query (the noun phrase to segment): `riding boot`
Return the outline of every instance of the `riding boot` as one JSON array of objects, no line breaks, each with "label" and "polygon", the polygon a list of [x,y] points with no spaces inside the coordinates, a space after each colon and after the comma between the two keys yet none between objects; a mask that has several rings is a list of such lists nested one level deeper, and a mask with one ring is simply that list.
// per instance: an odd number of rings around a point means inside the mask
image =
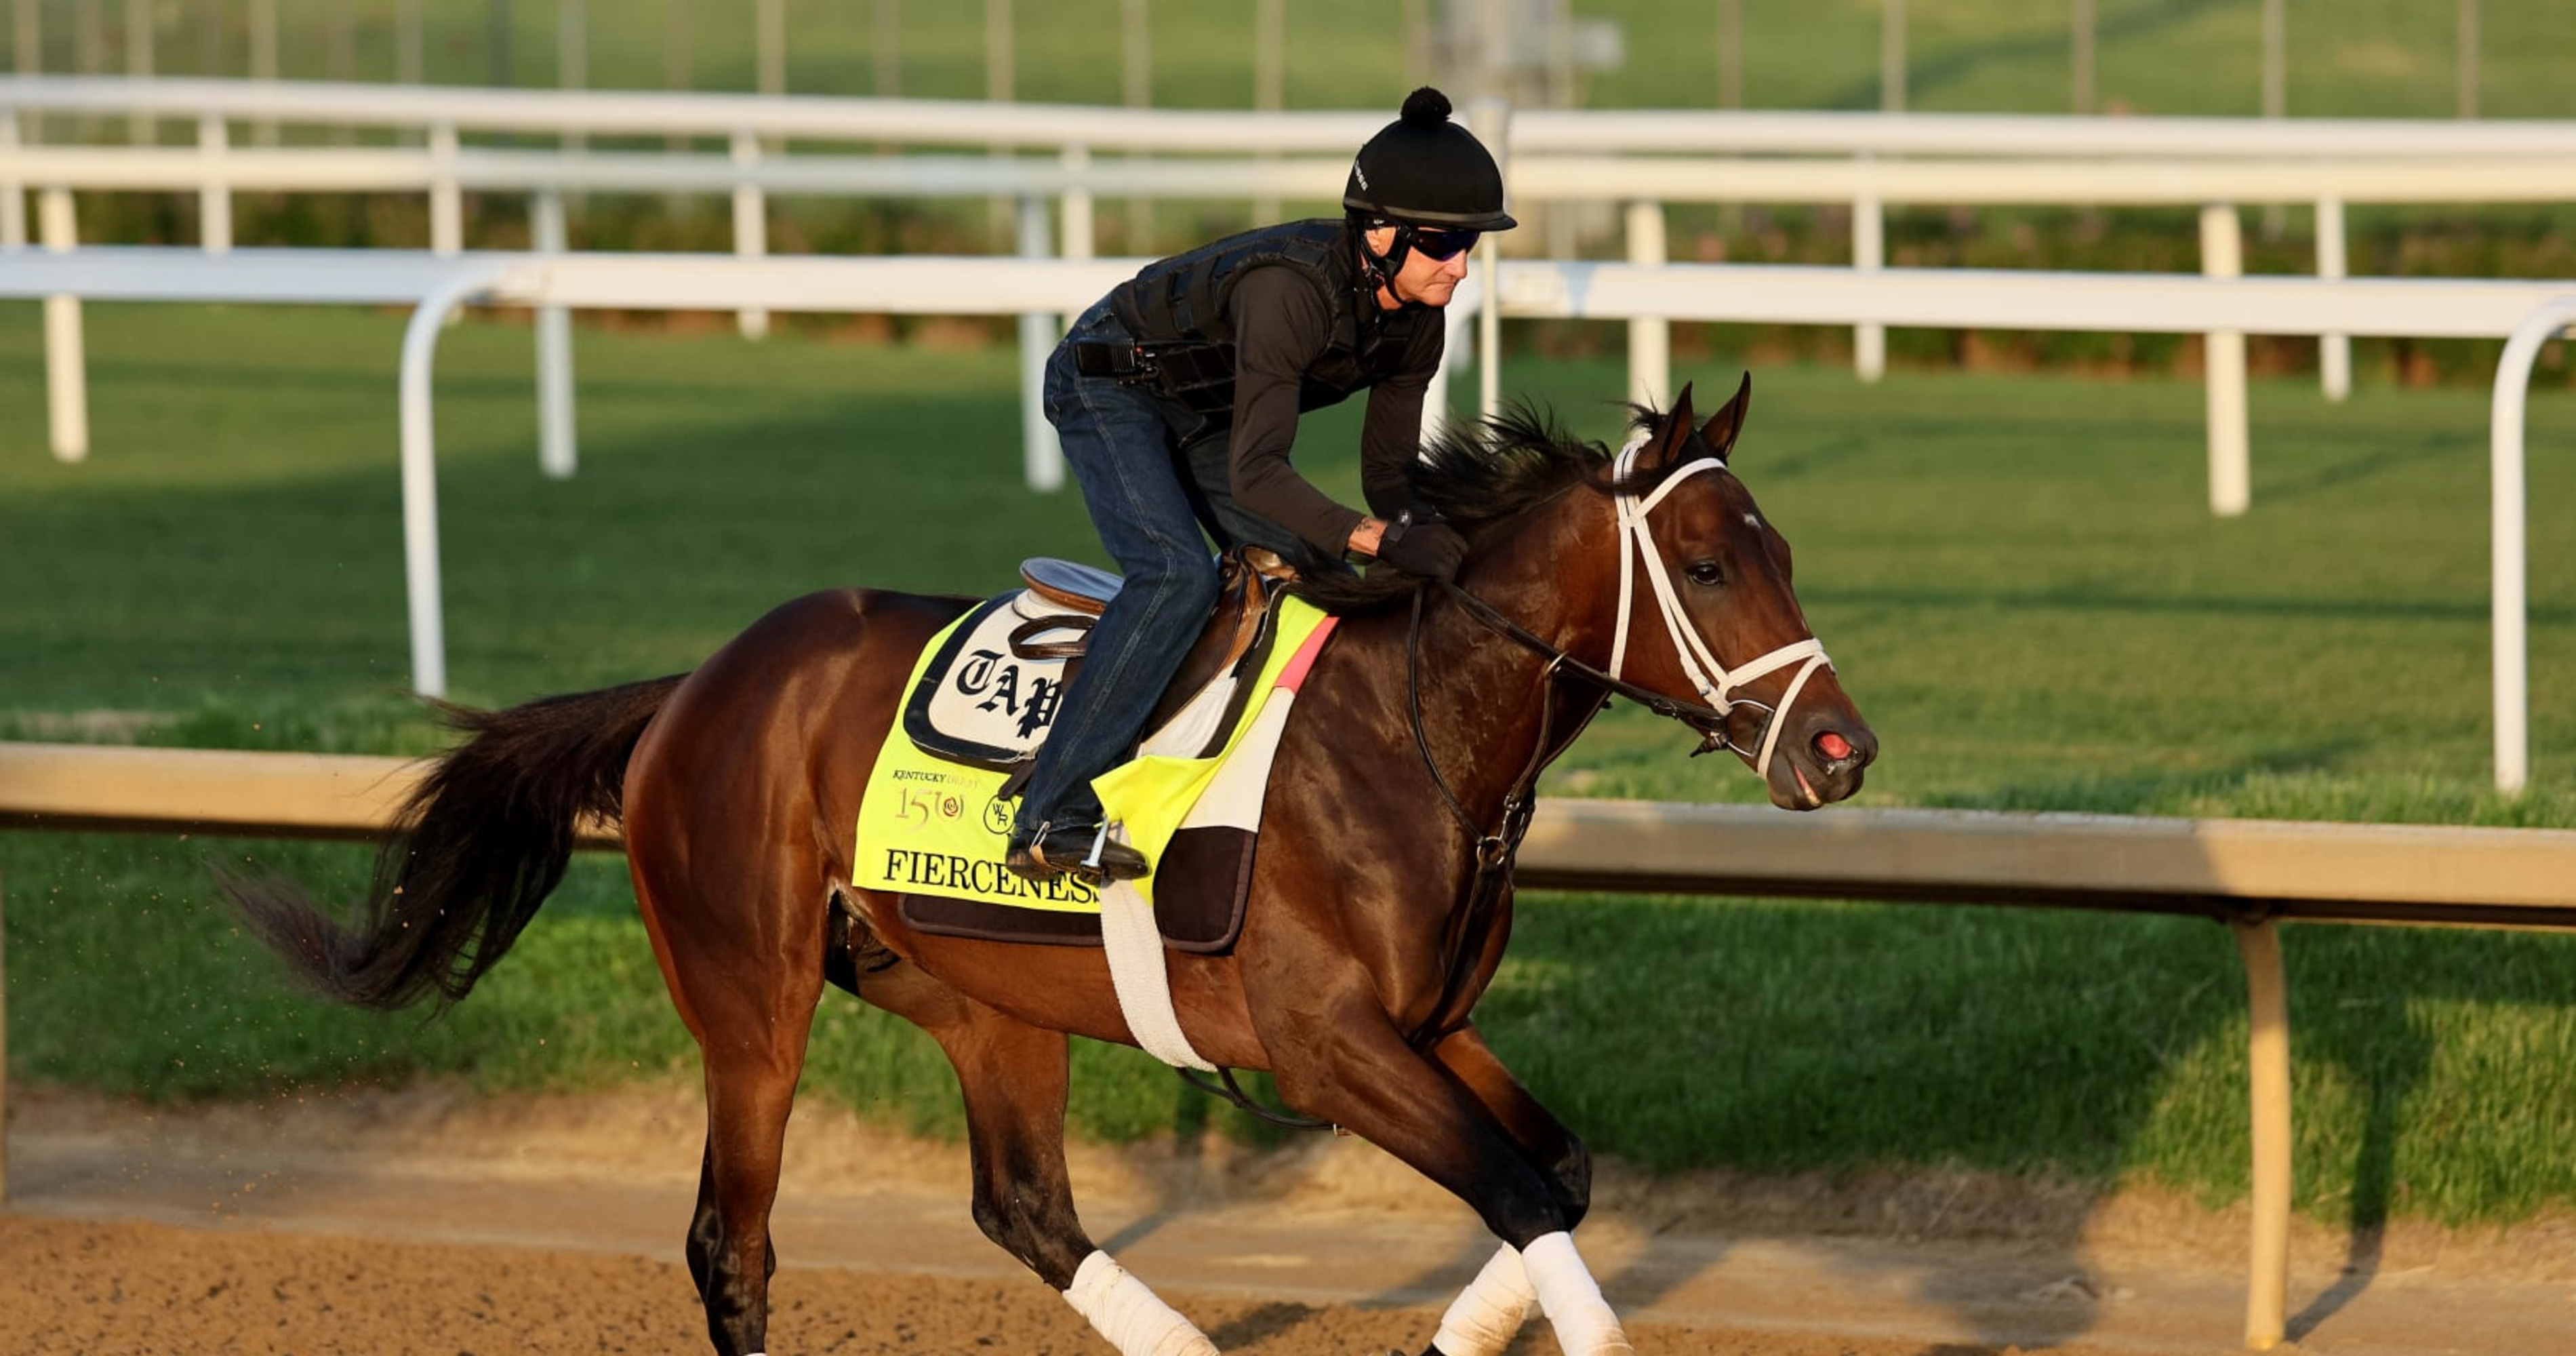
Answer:
[{"label": "riding boot", "polygon": [[1039,881],[1061,872],[1093,881],[1135,879],[1148,873],[1149,863],[1133,846],[1108,838],[1102,826],[1070,825],[1059,827],[1049,822],[1026,836],[1015,832],[1009,842],[1004,867],[1025,880]]}]

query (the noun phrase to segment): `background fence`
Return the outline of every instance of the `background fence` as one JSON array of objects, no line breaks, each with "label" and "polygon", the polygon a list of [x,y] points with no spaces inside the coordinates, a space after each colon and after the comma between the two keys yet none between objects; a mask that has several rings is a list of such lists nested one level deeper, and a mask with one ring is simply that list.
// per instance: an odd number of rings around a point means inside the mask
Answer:
[{"label": "background fence", "polygon": [[[1113,22],[1008,0],[944,7],[890,0],[646,0],[617,6],[578,0],[12,0],[1,37],[18,72],[388,80],[564,88],[617,87],[1080,100],[1105,103],[1285,107],[1362,103],[1355,91],[1439,78],[1529,102],[1738,107],[1996,108],[2087,113],[2141,109],[2301,116],[2378,106],[2417,116],[2528,116],[2569,111],[2539,105],[2519,75],[2551,32],[2549,6],[2527,0],[2451,0],[2337,9],[2330,24],[2275,0],[2187,8],[2093,0],[2031,6],[1867,0],[1773,7],[1728,0],[1405,0],[1368,6],[1351,0],[1261,0],[1224,8],[1119,0]],[[1081,63],[1025,60],[1022,53],[1066,51],[1072,42]]]}]

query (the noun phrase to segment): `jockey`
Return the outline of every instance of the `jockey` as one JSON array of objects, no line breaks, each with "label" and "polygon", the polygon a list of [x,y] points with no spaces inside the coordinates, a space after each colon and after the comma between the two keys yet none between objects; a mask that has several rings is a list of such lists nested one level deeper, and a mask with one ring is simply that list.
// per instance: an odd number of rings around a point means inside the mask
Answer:
[{"label": "jockey", "polygon": [[[1424,391],[1444,351],[1442,316],[1480,233],[1512,229],[1497,163],[1428,86],[1406,98],[1399,117],[1360,148],[1345,184],[1345,216],[1262,227],[1150,265],[1082,314],[1047,362],[1043,402],[1097,530],[1125,579],[1089,636],[1087,656],[1066,691],[1023,791],[1005,866],[1030,880],[1068,869],[1124,880],[1147,872],[1141,853],[1106,838],[1091,781],[1130,750],[1214,606],[1220,580],[1201,528],[1221,547],[1262,544],[1309,571],[1339,569],[1347,551],[1426,578],[1449,578],[1466,550],[1461,536],[1411,504],[1408,469],[1417,457]],[[1339,402],[1368,389],[1361,452],[1367,515],[1338,503],[1300,476],[1289,459],[1301,412]]]}]

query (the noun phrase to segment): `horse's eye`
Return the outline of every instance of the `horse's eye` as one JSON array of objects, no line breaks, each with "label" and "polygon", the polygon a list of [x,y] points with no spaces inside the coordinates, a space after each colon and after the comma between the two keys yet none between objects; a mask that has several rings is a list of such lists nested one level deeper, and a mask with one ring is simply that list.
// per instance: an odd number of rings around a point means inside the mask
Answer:
[{"label": "horse's eye", "polygon": [[1724,582],[1724,575],[1720,565],[1715,560],[1701,560],[1686,567],[1685,575],[1693,583],[1704,586],[1715,586]]}]

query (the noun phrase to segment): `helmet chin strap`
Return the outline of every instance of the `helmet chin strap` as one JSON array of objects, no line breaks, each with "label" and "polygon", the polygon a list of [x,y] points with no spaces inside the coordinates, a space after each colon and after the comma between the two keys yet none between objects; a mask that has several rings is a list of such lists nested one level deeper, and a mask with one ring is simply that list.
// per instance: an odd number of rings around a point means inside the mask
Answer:
[{"label": "helmet chin strap", "polygon": [[1409,224],[1390,222],[1396,236],[1386,254],[1380,256],[1368,246],[1368,226],[1360,225],[1357,232],[1364,270],[1372,284],[1371,291],[1381,288],[1391,288],[1395,277],[1402,269],[1412,250],[1416,228]]}]

